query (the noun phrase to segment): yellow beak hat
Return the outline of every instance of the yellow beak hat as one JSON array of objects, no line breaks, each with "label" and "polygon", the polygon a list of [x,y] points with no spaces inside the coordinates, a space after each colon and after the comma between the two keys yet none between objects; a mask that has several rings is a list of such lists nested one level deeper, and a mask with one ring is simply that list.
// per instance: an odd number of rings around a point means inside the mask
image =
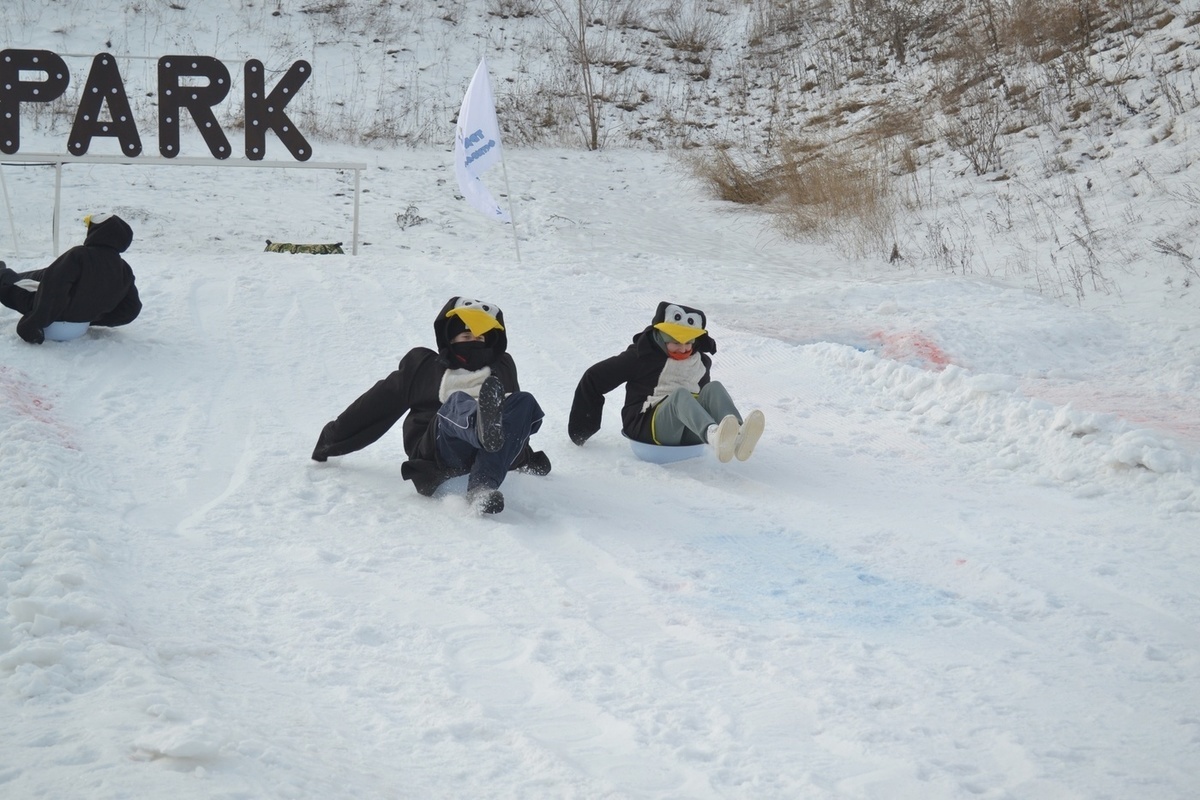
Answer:
[{"label": "yellow beak hat", "polygon": [[678,343],[688,343],[707,333],[705,326],[706,322],[704,313],[696,309],[668,302],[661,302],[658,307],[652,324],[654,328],[660,331]]},{"label": "yellow beak hat", "polygon": [[456,317],[476,336],[482,336],[492,330],[505,330],[498,317],[499,309],[493,305],[476,300],[460,298],[460,304],[445,313],[446,318]]}]

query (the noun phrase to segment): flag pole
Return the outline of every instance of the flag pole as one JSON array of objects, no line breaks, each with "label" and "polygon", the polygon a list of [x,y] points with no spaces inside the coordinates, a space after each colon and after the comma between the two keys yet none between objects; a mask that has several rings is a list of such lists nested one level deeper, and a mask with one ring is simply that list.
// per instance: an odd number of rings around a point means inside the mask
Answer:
[{"label": "flag pole", "polygon": [[504,178],[506,190],[509,200],[509,208],[510,220],[512,225],[517,262],[521,264],[521,259],[519,247],[519,238],[517,232],[517,224],[516,205],[515,198],[512,194],[507,173],[506,162],[502,155],[501,161],[502,171]]}]

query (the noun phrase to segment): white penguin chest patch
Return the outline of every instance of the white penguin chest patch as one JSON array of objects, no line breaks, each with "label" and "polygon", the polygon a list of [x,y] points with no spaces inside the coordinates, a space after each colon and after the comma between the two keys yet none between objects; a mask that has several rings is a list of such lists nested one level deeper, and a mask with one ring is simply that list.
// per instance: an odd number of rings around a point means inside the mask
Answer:
[{"label": "white penguin chest patch", "polygon": [[645,402],[643,410],[650,408],[664,399],[673,391],[678,388],[682,388],[691,393],[698,393],[700,388],[699,383],[705,372],[705,368],[699,353],[694,352],[689,358],[682,360],[667,359],[653,393]]},{"label": "white penguin chest patch", "polygon": [[462,391],[477,399],[481,385],[485,379],[491,375],[491,367],[484,367],[478,370],[473,371],[454,369],[448,369],[443,375],[439,390],[439,399],[443,404],[455,391]]}]

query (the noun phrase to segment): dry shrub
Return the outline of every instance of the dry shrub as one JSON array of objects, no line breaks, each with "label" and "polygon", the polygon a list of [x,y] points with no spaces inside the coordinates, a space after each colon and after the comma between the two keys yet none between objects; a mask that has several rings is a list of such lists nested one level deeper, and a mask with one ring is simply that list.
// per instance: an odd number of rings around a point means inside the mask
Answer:
[{"label": "dry shrub", "polygon": [[1010,8],[1006,39],[1019,48],[1030,52],[1035,61],[1042,63],[1064,52],[1089,46],[1094,36],[1099,10],[1096,0],[1015,0]]},{"label": "dry shrub", "polygon": [[826,237],[858,257],[890,246],[895,209],[891,192],[891,178],[882,139],[856,144],[848,142],[831,143],[809,139],[792,138],[784,141],[773,155],[755,163],[740,159],[728,148],[715,148],[689,162],[693,172],[720,199],[741,204],[761,205],[776,216],[779,227],[791,237]]},{"label": "dry shrub", "polygon": [[495,96],[497,115],[501,123],[506,146],[563,146],[576,144],[576,103],[567,82],[569,78],[561,72],[556,76],[518,74],[513,83],[507,84]]},{"label": "dry shrub", "polygon": [[[825,234],[848,243],[872,246],[883,239],[891,224],[890,177],[878,151],[868,146],[855,147],[847,143],[829,144],[814,152],[803,141],[787,141],[780,149],[780,156],[775,175],[779,190],[775,208],[785,229],[795,236]],[[859,251],[870,247],[856,246]]]},{"label": "dry shrub", "polygon": [[747,30],[747,40],[754,46],[774,36],[794,36],[804,30],[814,12],[804,2],[779,2],[775,0],[750,0],[749,20]]},{"label": "dry shrub", "polygon": [[949,147],[969,160],[975,175],[982,175],[1002,169],[1003,142],[1001,135],[1009,119],[1007,110],[985,86],[973,88],[963,95],[961,107],[948,109],[947,122],[942,131],[943,138]]},{"label": "dry shrub", "polygon": [[900,138],[910,141],[920,139],[925,133],[925,118],[915,103],[891,102],[877,106],[876,112],[866,124],[865,135],[871,139],[884,140]]},{"label": "dry shrub", "polygon": [[695,54],[714,51],[725,36],[729,25],[722,13],[715,13],[697,1],[686,7],[682,2],[674,2],[661,15],[661,35],[669,47],[678,51]]},{"label": "dry shrub", "polygon": [[929,138],[928,121],[915,104],[894,97],[876,106],[875,112],[861,131],[860,140],[866,148],[879,154],[880,158],[889,164],[893,175],[911,174],[917,169],[918,161],[917,148]]},{"label": "dry shrub", "polygon": [[645,18],[646,10],[643,6],[642,0],[613,0],[609,3],[605,23],[608,27],[620,30],[642,29],[646,27],[646,22]]},{"label": "dry shrub", "polygon": [[778,191],[775,178],[769,169],[755,168],[738,159],[727,147],[711,148],[705,155],[691,159],[690,164],[693,174],[721,200],[740,204],[761,205],[768,203]]}]

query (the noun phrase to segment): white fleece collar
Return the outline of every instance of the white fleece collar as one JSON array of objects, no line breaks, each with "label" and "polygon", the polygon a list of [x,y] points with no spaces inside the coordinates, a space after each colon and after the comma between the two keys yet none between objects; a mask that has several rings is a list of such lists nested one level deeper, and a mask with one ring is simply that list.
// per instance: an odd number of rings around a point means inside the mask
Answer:
[{"label": "white fleece collar", "polygon": [[478,399],[480,388],[484,380],[492,374],[489,365],[478,370],[472,371],[456,369],[447,369],[443,376],[439,389],[439,400],[444,403],[453,392],[460,391],[465,392],[472,397]]}]

